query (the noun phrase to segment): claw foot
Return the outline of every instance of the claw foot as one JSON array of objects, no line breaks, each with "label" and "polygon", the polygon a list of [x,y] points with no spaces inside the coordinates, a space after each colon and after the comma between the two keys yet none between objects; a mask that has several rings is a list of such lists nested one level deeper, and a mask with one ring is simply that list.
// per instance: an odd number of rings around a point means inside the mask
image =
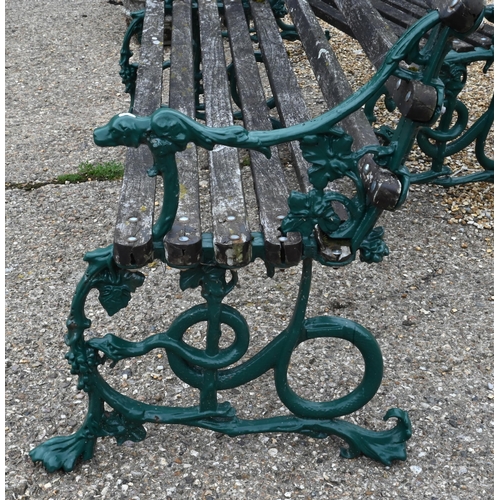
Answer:
[{"label": "claw foot", "polygon": [[96,441],[96,437],[91,434],[85,427],[73,434],[68,436],[60,436],[52,438],[33,449],[29,454],[34,463],[41,461],[48,473],[61,469],[67,472],[72,471],[79,456],[84,460],[88,460],[92,458]]}]

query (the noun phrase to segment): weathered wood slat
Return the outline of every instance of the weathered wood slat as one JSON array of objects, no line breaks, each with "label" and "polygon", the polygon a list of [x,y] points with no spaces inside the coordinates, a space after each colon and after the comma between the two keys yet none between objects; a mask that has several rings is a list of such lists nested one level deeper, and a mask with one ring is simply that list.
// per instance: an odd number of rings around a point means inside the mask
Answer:
[{"label": "weathered wood slat", "polygon": [[[303,0],[287,0],[287,5],[291,16],[302,41],[304,48],[329,109],[342,102],[352,94],[352,89],[329,43],[326,39],[316,17],[307,2]],[[367,154],[360,163],[362,179],[371,197],[372,203],[382,209],[394,207],[399,199],[401,188],[399,180],[390,172],[379,167],[373,160],[371,156]],[[353,138],[353,147],[357,149],[370,144],[378,144],[378,140],[375,135],[373,130],[362,110],[360,110],[343,120],[340,124]]]},{"label": "weathered wood slat", "polygon": [[405,0],[384,0],[384,3],[390,6],[398,9],[402,11],[411,15],[416,19],[420,18],[428,12],[430,8],[426,0],[421,1],[417,0],[413,0],[409,1]]},{"label": "weathered wood slat", "polygon": [[[426,13],[430,8],[437,8],[435,0],[426,1],[424,0],[404,0],[400,3],[399,0],[381,0],[376,3],[376,8],[380,7],[380,12],[392,30],[398,37],[402,35],[407,28]],[[328,23],[352,37],[356,38],[346,18],[338,8],[337,0],[309,0],[311,7],[316,15]],[[476,32],[469,35],[462,41],[458,39],[454,44],[455,49],[461,51],[466,51],[471,50],[475,47],[482,47],[489,48],[493,42],[493,27],[487,24]]]},{"label": "weathered wood slat", "polygon": [[[381,13],[384,18],[388,19],[392,16],[395,22],[402,26],[405,29],[417,20],[424,16],[432,8],[438,8],[440,2],[433,0],[372,0],[374,7]],[[492,26],[486,24],[479,30],[469,35],[463,40],[457,40],[454,44],[455,49],[466,51],[474,47],[483,47],[487,48],[492,44],[494,31]],[[391,9],[400,11],[411,16],[408,17],[398,16],[404,22],[398,22],[397,16],[390,12]]]},{"label": "weathered wood slat", "polygon": [[[201,256],[201,229],[199,195],[198,157],[196,147],[189,143],[187,149],[176,155],[176,159],[179,175],[180,194],[177,214],[171,230],[165,237],[164,241],[167,258],[172,265],[191,265],[197,263]],[[172,12],[171,63],[170,72],[169,103],[171,108],[177,109],[191,118],[195,118],[194,63],[192,25],[192,8],[190,0],[177,0],[173,3]]]},{"label": "weathered wood slat", "polygon": [[393,31],[374,7],[368,0],[336,0],[337,6],[345,17],[352,31],[368,57],[375,67],[379,68],[383,61],[386,54],[398,39],[397,35]]},{"label": "weathered wood slat", "polygon": [[[240,171],[238,153],[236,149],[217,145],[209,154],[214,241],[216,260],[220,263],[233,266],[243,266],[251,260],[251,234],[247,223],[246,210]],[[221,33],[221,26],[216,0],[200,0],[199,5],[199,19],[202,53],[202,60],[205,106],[208,126],[217,127],[233,125],[230,97]]]},{"label": "weathered wood slat", "polygon": [[[156,179],[148,176],[147,171],[153,164],[153,158],[147,146],[142,145],[138,148],[128,148],[126,158],[125,169],[114,236],[114,259],[118,265],[126,267],[140,267],[153,259],[152,230]],[[138,116],[152,114],[161,105],[164,14],[164,0],[147,0],[137,81],[137,85],[133,113]]]},{"label": "weathered wood slat", "polygon": [[[382,65],[386,54],[397,40],[397,36],[393,33],[378,11],[374,8],[369,0],[336,0],[337,5],[344,15],[364,51],[377,69]],[[434,114],[437,103],[437,95],[434,88],[419,83],[400,81],[394,77],[390,77],[386,83],[386,87],[403,115],[416,121],[425,122],[431,119]]]},{"label": "weathered wood slat", "polygon": [[[280,232],[281,218],[289,212],[287,202],[289,192],[279,158],[277,148],[272,148],[272,158],[266,159],[262,153],[250,151],[251,165],[259,209],[259,213],[261,228],[265,238],[266,259],[273,264],[296,264],[301,261],[302,253],[301,236],[297,233],[289,233],[285,238]],[[231,42],[231,46],[238,82],[238,90],[241,101],[245,127],[250,130],[271,130],[271,124],[265,96],[259,76],[252,43],[250,39],[242,5],[239,1],[224,0],[226,22]]]},{"label": "weathered wood slat", "polygon": [[[250,2],[252,16],[256,26],[259,44],[268,75],[271,87],[282,123],[287,127],[310,120],[310,115],[290,62],[271,9],[268,3]],[[311,187],[308,177],[307,171],[310,165],[303,157],[298,141],[294,141],[291,145],[292,158],[301,189],[306,192]]]}]

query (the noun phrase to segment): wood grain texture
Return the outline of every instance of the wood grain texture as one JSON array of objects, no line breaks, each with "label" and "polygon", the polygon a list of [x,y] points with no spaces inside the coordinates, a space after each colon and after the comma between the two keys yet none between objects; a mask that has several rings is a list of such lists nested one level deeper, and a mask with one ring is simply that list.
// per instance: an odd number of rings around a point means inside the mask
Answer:
[{"label": "wood grain texture", "polygon": [[[247,222],[246,209],[237,149],[224,146],[216,145],[209,155],[210,181],[215,254],[217,262],[230,266],[243,266],[251,260],[251,234]],[[200,0],[199,5],[199,19],[202,54],[203,84],[205,93],[205,107],[208,126],[215,127],[231,126],[233,122],[228,81],[221,32],[221,25],[216,0]]]},{"label": "wood grain texture", "polygon": [[[399,37],[412,24],[419,19],[430,9],[436,9],[439,3],[435,0],[374,0],[373,4],[375,8],[379,10],[382,16],[395,34]],[[356,37],[344,15],[339,9],[337,0],[309,0],[312,9],[317,16],[352,37]],[[454,43],[455,50],[460,51],[469,51],[476,47],[482,47],[489,48],[493,42],[493,27],[489,25],[485,25],[480,30],[465,37],[463,41],[457,39]],[[365,0],[362,5],[367,5],[369,0]]]},{"label": "wood grain texture", "polygon": [[[288,9],[302,41],[304,48],[329,108],[332,108],[342,102],[352,94],[352,89],[340,65],[315,16],[308,3],[303,0],[287,0]],[[366,155],[360,162],[360,171],[370,202],[379,208],[384,209],[393,208],[399,199],[401,188],[400,182],[394,174],[378,166],[370,155]],[[353,138],[353,149],[359,149],[367,145],[379,143],[372,128],[361,109],[344,119],[340,124]]]},{"label": "wood grain texture", "polygon": [[[270,159],[266,159],[263,154],[254,151],[250,151],[251,166],[259,210],[261,228],[265,238],[266,259],[273,264],[296,264],[301,261],[302,253],[301,236],[297,233],[288,233],[285,238],[279,230],[281,223],[281,217],[288,213],[288,207],[287,203],[289,192],[282,168],[277,148],[272,148],[272,155]],[[264,92],[255,59],[253,45],[250,38],[241,1],[224,0],[225,17],[231,43],[231,49],[237,77],[239,94],[241,101],[245,127],[250,130],[272,130]],[[274,16],[270,13],[270,19],[274,21]]]},{"label": "wood grain texture", "polygon": [[[164,243],[168,262],[173,265],[186,266],[196,264],[201,259],[201,223],[200,216],[198,158],[196,147],[191,142],[184,152],[176,154],[176,159],[179,176],[180,193],[177,213],[172,228],[164,238]],[[192,24],[192,8],[190,0],[177,0],[173,3],[172,20],[171,59],[169,90],[169,106],[193,118],[195,117],[194,64]]]},{"label": "wood grain texture", "polygon": [[[359,43],[375,67],[379,68],[384,62],[386,54],[397,40],[397,37],[379,13],[368,0],[336,0],[337,5],[346,18]],[[410,119],[424,123],[429,121],[434,115],[437,104],[437,94],[433,87],[423,85],[413,81],[407,82],[400,82],[396,77],[390,77],[386,83],[386,87],[402,114]]]},{"label": "wood grain texture", "polygon": [[[141,267],[153,259],[152,232],[156,179],[148,176],[147,171],[153,164],[153,158],[147,146],[142,145],[138,148],[128,148],[114,236],[114,258],[117,265],[125,267]],[[147,0],[141,48],[133,113],[138,116],[148,115],[154,112],[161,105],[163,48],[164,4],[163,0]]]},{"label": "wood grain texture", "polygon": [[[281,121],[286,126],[292,126],[306,121],[311,118],[309,112],[288,57],[286,49],[283,43],[271,9],[268,3],[252,2],[250,4],[252,14],[257,31],[259,44]],[[290,143],[294,166],[302,191],[308,191],[311,187],[308,177],[307,171],[310,165],[303,157],[298,141]]]}]

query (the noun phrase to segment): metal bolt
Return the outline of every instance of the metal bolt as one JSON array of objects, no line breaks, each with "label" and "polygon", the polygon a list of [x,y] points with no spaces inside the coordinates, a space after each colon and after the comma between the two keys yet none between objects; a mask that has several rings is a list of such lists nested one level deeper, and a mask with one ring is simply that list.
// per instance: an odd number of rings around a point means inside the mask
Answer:
[{"label": "metal bolt", "polygon": [[284,242],[288,240],[288,238],[284,236],[282,236],[277,239],[281,242]]},{"label": "metal bolt", "polygon": [[126,239],[130,242],[134,242],[137,241],[137,238],[133,236],[131,236]]},{"label": "metal bolt", "polygon": [[441,112],[440,112],[443,116],[446,112],[446,109],[448,109],[444,106],[441,107]]},{"label": "metal bolt", "polygon": [[396,89],[399,89],[401,85],[402,81],[402,79],[398,79],[397,83],[396,84]]},{"label": "metal bolt", "polygon": [[134,223],[138,221],[138,218],[136,217],[130,217],[129,220],[130,222]]},{"label": "metal bolt", "polygon": [[332,251],[332,254],[338,257],[342,254],[342,251],[340,249],[336,249]]},{"label": "metal bolt", "polygon": [[186,222],[190,219],[186,216],[181,216],[180,218],[179,216],[179,221],[182,222]]},{"label": "metal bolt", "polygon": [[231,215],[232,216],[228,216],[227,219],[229,221],[233,221],[237,218],[236,217]]},{"label": "metal bolt", "polygon": [[460,2],[460,0],[453,0],[451,4],[449,5],[448,10],[450,12],[456,9],[456,8]]},{"label": "metal bolt", "polygon": [[411,97],[412,94],[410,90],[406,95],[405,97],[405,101],[408,102]]},{"label": "metal bolt", "polygon": [[368,163],[366,163],[363,168],[364,172],[367,174],[369,172],[370,168],[370,164]]},{"label": "metal bolt", "polygon": [[232,240],[239,240],[240,238],[240,236],[238,235],[231,235],[230,238]]},{"label": "metal bolt", "polygon": [[185,236],[180,236],[178,239],[180,240],[178,241],[185,242],[189,241],[189,237]]}]

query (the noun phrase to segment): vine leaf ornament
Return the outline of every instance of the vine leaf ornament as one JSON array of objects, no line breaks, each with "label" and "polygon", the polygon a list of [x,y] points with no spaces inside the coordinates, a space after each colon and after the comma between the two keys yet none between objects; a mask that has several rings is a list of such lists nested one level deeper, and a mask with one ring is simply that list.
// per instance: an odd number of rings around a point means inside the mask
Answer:
[{"label": "vine leaf ornament", "polygon": [[289,232],[299,232],[306,237],[310,236],[317,224],[326,234],[331,235],[339,228],[341,221],[333,209],[331,202],[324,196],[322,191],[313,189],[307,193],[302,193],[293,191],[289,197],[288,202],[290,211],[283,220],[281,227],[281,231],[285,234]]},{"label": "vine leaf ornament", "polygon": [[389,256],[389,250],[386,244],[383,240],[384,228],[380,226],[373,229],[363,241],[359,247],[360,253],[360,260],[369,263],[378,263],[382,261],[384,256]]},{"label": "vine leaf ornament", "polygon": [[117,444],[120,445],[127,441],[139,442],[146,438],[147,431],[141,424],[128,420],[119,413],[115,411],[111,412],[105,412],[101,428],[104,435],[112,436],[116,438]]},{"label": "vine leaf ornament", "polygon": [[96,287],[99,291],[99,301],[110,317],[127,306],[131,298],[131,294],[144,283],[144,274],[125,271],[118,274],[118,278],[110,279],[109,272],[102,283],[98,283]]},{"label": "vine leaf ornament", "polygon": [[339,127],[332,127],[327,134],[311,135],[305,136],[300,143],[301,150],[304,158],[313,165],[308,170],[309,179],[315,188],[321,190],[325,188],[329,182],[340,178],[346,175],[350,177],[356,174],[356,164],[351,151],[353,141],[352,137],[347,134]]},{"label": "vine leaf ornament", "polygon": [[145,278],[144,274],[137,272],[133,272],[118,268],[114,262],[113,257],[113,245],[105,248],[100,248],[86,254],[83,259],[90,264],[86,274],[88,276],[90,287],[95,288],[99,291],[99,301],[108,314],[112,316],[127,306],[131,298],[131,294],[135,292],[143,283]]}]

